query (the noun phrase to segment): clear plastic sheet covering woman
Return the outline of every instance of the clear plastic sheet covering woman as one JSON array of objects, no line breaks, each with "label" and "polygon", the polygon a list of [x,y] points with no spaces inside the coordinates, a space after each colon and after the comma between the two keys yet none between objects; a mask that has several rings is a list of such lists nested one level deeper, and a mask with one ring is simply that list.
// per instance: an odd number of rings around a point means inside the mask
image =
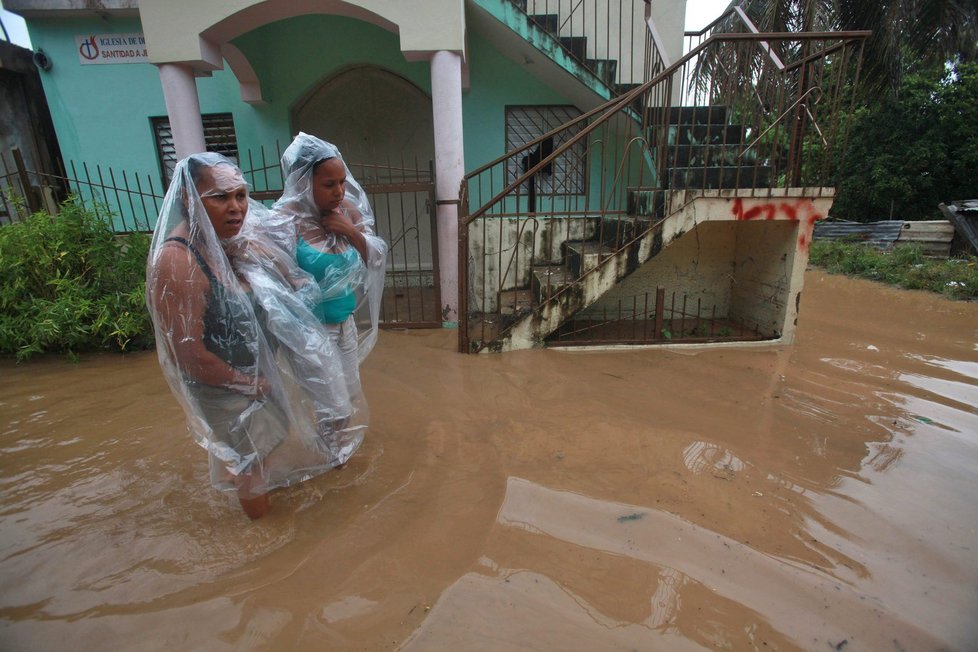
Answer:
[{"label": "clear plastic sheet covering woman", "polygon": [[190,156],[177,164],[153,238],[147,268],[147,304],[154,323],[159,359],[165,377],[185,411],[194,439],[209,452],[211,483],[217,489],[236,492],[246,513],[254,518],[265,513],[268,490],[302,481],[345,462],[361,443],[365,422],[356,419],[343,376],[342,364],[322,325],[310,308],[322,299],[318,284],[296,266],[294,257],[257,229],[241,230],[245,224],[258,221],[265,207],[248,199],[246,183],[239,169],[222,155],[208,153]]},{"label": "clear plastic sheet covering woman", "polygon": [[[355,297],[354,317],[358,341],[357,352],[358,360],[362,362],[376,342],[386,266],[387,243],[375,233],[375,218],[365,191],[353,176],[336,146],[311,135],[300,132],[283,154],[281,162],[285,181],[282,197],[273,205],[271,214],[261,227],[274,236],[281,245],[295,254],[303,243],[303,234],[319,231],[325,217],[332,213],[339,213],[349,218],[362,238],[362,242],[352,243],[350,237],[326,228],[322,232],[322,239],[312,244],[319,250],[337,253],[350,252],[351,248],[359,251],[362,265],[329,268],[318,281],[325,298],[340,296],[352,289]],[[338,196],[342,201],[330,203],[333,197],[324,198],[315,188],[321,164],[335,160],[344,175]]]},{"label": "clear plastic sheet covering woman", "polygon": [[[376,342],[386,263],[387,245],[374,231],[374,215],[364,190],[353,177],[336,146],[301,132],[285,151],[282,160],[284,183],[283,194],[268,213],[264,213],[242,232],[247,240],[253,231],[259,231],[289,252],[298,265],[313,276],[321,293],[320,300],[311,307],[326,334],[325,357],[339,360],[342,371],[321,389],[332,399],[318,410],[321,430],[333,432],[328,438],[336,450],[345,451],[359,444],[370,418],[360,380],[359,366]],[[312,373],[310,356],[293,356],[297,376],[303,379]]]}]

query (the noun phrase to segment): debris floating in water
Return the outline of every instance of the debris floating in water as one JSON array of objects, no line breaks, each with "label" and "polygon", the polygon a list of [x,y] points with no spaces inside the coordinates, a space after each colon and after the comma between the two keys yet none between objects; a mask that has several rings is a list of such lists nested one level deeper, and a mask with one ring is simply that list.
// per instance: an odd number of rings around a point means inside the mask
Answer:
[{"label": "debris floating in water", "polygon": [[631,513],[633,514],[624,515],[617,518],[618,522],[623,523],[629,521],[639,520],[645,516],[641,513]]}]

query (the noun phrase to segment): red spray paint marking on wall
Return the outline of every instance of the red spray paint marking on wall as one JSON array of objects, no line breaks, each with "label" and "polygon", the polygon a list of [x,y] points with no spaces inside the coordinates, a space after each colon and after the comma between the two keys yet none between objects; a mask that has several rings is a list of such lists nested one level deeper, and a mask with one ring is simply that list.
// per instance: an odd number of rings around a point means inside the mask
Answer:
[{"label": "red spray paint marking on wall", "polygon": [[779,202],[767,202],[754,205],[749,208],[745,208],[743,198],[735,198],[733,203],[732,212],[737,221],[748,221],[762,218],[768,220],[804,221],[805,225],[798,240],[798,245],[800,249],[807,251],[811,240],[810,236],[815,222],[824,217],[815,210],[814,203],[808,199],[799,199],[792,202],[783,201]]}]

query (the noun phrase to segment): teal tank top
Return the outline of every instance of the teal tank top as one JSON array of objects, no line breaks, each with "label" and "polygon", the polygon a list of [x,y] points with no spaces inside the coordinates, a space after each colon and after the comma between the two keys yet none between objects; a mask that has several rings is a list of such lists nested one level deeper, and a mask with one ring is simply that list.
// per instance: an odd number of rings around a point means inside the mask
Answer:
[{"label": "teal tank top", "polygon": [[321,252],[300,237],[296,249],[296,259],[299,267],[313,276],[330,293],[313,310],[316,317],[323,323],[343,323],[356,308],[356,299],[352,286],[349,282],[343,282],[337,287],[328,279],[349,279],[360,265],[360,257],[356,249],[351,246],[342,252],[333,254]]}]

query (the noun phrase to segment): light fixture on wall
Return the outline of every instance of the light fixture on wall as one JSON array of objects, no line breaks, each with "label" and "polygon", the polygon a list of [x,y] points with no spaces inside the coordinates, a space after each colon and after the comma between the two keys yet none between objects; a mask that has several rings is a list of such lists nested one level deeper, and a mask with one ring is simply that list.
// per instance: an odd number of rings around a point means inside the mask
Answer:
[{"label": "light fixture on wall", "polygon": [[53,65],[51,60],[45,52],[40,47],[33,53],[33,61],[37,67],[44,71],[50,71]]}]

